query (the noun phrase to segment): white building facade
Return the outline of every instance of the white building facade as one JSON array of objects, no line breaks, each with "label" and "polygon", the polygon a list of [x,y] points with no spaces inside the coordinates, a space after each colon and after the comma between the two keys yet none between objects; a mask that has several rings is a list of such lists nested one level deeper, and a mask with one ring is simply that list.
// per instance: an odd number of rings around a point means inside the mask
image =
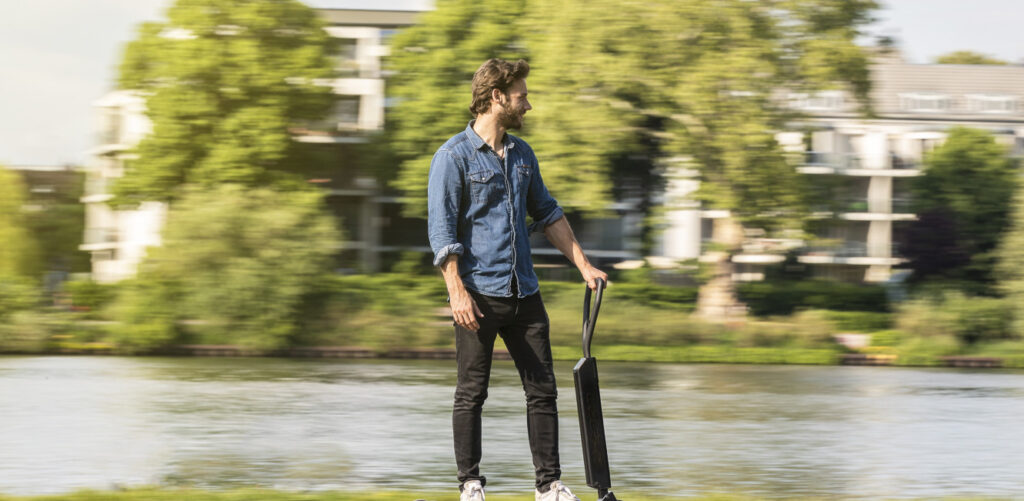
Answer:
[{"label": "white building facade", "polygon": [[[873,88],[870,98],[875,116],[866,117],[857,111],[857,103],[847,93],[835,91],[789,96],[791,106],[805,113],[805,118],[776,136],[785,150],[795,155],[799,171],[815,180],[814,184],[828,190],[829,202],[814,208],[821,224],[812,238],[803,242],[747,235],[741,252],[733,257],[736,280],[760,280],[765,266],[783,261],[783,251],[798,249],[800,262],[810,265],[815,276],[852,281],[883,282],[892,279],[894,270],[907,261],[899,254],[900,233],[917,217],[911,210],[910,190],[913,178],[923,174],[925,156],[944,141],[950,128],[961,126],[987,130],[1014,155],[1024,154],[1024,66],[908,64],[893,56],[878,60],[871,68]],[[715,219],[729,218],[726,211],[678,210],[670,213],[667,237],[710,242]],[[678,259],[694,258],[692,246],[669,256]],[[696,187],[684,184],[674,195],[683,198]],[[695,217],[702,220],[700,230],[693,229]],[[665,243],[663,250],[680,249]]]},{"label": "white building facade", "polygon": [[109,283],[133,277],[149,246],[160,245],[160,236],[167,210],[166,204],[159,202],[145,202],[133,210],[116,210],[106,203],[112,198],[110,190],[114,182],[123,175],[124,163],[130,156],[129,150],[151,131],[151,124],[145,114],[145,99],[136,93],[128,91],[114,91],[93,103],[98,112],[98,146],[91,151],[85,167],[86,179],[82,202],[85,206],[85,231],[80,249],[91,254],[92,279],[98,282]]}]

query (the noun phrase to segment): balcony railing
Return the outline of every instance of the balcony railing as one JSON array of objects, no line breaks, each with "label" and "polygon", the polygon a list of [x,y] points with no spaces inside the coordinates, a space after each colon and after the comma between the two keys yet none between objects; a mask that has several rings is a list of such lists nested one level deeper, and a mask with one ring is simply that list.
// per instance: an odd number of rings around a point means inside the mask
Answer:
[{"label": "balcony railing", "polygon": [[119,236],[115,228],[86,228],[84,236],[84,244],[100,244],[117,242]]},{"label": "balcony railing", "polygon": [[891,204],[893,213],[913,213],[913,204],[911,199],[907,198],[893,198]]},{"label": "balcony railing", "polygon": [[850,153],[841,154],[832,152],[805,151],[803,161],[806,166],[824,166],[845,169],[856,169],[860,168],[860,159],[856,154]]},{"label": "balcony railing", "polygon": [[845,241],[836,245],[812,245],[805,248],[804,255],[827,256],[842,258],[859,257],[893,257],[897,255],[897,248],[895,244],[881,244],[869,245],[865,242],[851,241]]},{"label": "balcony railing", "polygon": [[814,212],[859,213],[888,214],[905,214],[912,213],[912,200],[905,198],[899,198],[887,199],[881,198],[877,199],[873,199],[862,197],[851,197],[838,199],[831,203],[816,204],[811,207]]},{"label": "balcony railing", "polygon": [[920,167],[920,163],[918,160],[894,154],[890,154],[889,159],[889,168],[894,169],[915,169]]},{"label": "balcony railing", "polygon": [[84,195],[87,196],[102,195],[109,194],[110,180],[104,177],[94,177],[87,179],[84,188]]},{"label": "balcony railing", "polygon": [[[855,153],[843,153],[808,151],[803,152],[803,165],[810,166],[831,167],[841,169],[862,169],[860,156]],[[887,169],[916,169],[920,167],[920,162],[914,159],[893,154],[890,154],[885,166]]]}]

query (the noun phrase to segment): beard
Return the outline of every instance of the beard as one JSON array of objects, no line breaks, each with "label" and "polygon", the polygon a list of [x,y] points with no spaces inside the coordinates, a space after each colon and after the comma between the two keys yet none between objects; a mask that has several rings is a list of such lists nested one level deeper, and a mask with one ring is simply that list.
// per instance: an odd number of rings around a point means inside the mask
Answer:
[{"label": "beard", "polygon": [[502,109],[498,116],[498,123],[507,130],[521,128],[523,124],[523,119],[525,112],[513,109],[509,106],[502,106]]}]

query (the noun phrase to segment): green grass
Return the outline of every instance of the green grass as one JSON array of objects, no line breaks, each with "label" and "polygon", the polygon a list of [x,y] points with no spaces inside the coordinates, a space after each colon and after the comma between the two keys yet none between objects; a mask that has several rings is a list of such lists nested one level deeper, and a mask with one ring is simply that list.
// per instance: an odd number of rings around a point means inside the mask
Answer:
[{"label": "green grass", "polygon": [[[0,501],[413,501],[417,500],[434,501],[457,501],[457,495],[453,492],[446,493],[401,491],[347,492],[327,492],[305,493],[250,489],[223,491],[210,491],[179,489],[133,489],[121,491],[82,491],[66,494],[38,496],[8,496],[0,495]],[[690,501],[751,501],[761,498],[731,494],[716,494],[710,493],[695,497],[676,497],[648,496],[628,494],[627,501],[666,501],[674,499],[684,499]],[[505,495],[487,494],[488,501],[533,501],[533,495]],[[963,500],[994,500],[1003,498],[983,497],[969,498],[942,498],[948,501]],[[577,492],[584,500],[595,499],[596,493],[588,488],[588,492]],[[824,499],[822,498],[789,498],[793,499]]]},{"label": "green grass", "polygon": [[[592,347],[592,355],[600,360],[615,361],[681,363],[721,363],[744,364],[798,364],[829,365],[838,363],[839,350],[779,347],[743,347],[704,345],[680,346],[608,345]],[[576,360],[582,356],[580,346],[552,346],[552,355],[557,360]]]},{"label": "green grass", "polygon": [[[182,490],[178,489],[134,489],[123,491],[83,491],[67,494],[21,497],[0,495],[0,501],[412,501],[421,499],[427,501],[457,501],[457,493],[380,491],[368,492],[333,492],[299,493],[250,489],[223,491]],[[684,499],[699,501],[739,501],[752,500],[757,498],[728,495],[711,494],[697,498],[688,497]],[[488,501],[533,501],[533,495],[505,495],[487,494]],[[640,496],[630,494],[629,501],[662,501],[679,498]],[[579,492],[586,499],[596,497],[594,492]]]}]

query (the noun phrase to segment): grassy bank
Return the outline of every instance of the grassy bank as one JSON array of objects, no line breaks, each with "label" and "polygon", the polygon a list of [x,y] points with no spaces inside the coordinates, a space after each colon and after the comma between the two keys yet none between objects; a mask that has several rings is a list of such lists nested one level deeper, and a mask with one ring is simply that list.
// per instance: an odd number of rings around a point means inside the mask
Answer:
[{"label": "grassy bank", "polygon": [[[433,501],[456,501],[459,495],[452,493],[397,491],[296,493],[254,489],[223,491],[210,491],[167,489],[144,489],[121,491],[83,491],[67,494],[20,497],[0,495],[0,501],[412,501],[416,500]],[[684,498],[693,501],[743,501],[752,500],[756,498],[722,494],[710,494],[706,496]],[[522,501],[533,500],[533,494],[517,495],[488,494],[486,498],[490,501]],[[639,496],[630,494],[629,501],[663,501],[682,498]],[[577,492],[585,498],[594,497],[594,492]]]},{"label": "grassy bank", "polygon": [[[456,501],[458,496],[452,493],[397,491],[298,493],[251,489],[223,491],[212,491],[169,489],[135,489],[123,491],[82,491],[66,494],[22,497],[0,495],[0,501],[413,501],[417,500],[432,501]],[[665,501],[678,499],[690,501],[753,501],[762,498],[733,494],[720,494],[711,493],[697,496],[679,497],[649,496],[628,494],[628,501]],[[532,494],[518,495],[487,494],[488,501],[530,501],[534,499]],[[955,498],[943,498],[948,501],[987,500],[993,501],[1004,498],[987,497]],[[576,492],[585,500],[597,497],[594,490]],[[793,499],[821,499],[817,498],[788,498]]]},{"label": "grassy bank", "polygon": [[[1009,328],[1013,305],[1001,300],[950,295],[916,299],[894,306],[891,312],[876,288],[811,281],[743,285],[740,292],[752,311],[746,318],[728,323],[705,321],[693,315],[698,288],[657,285],[650,281],[617,281],[606,291],[593,345],[595,355],[603,360],[697,363],[835,364],[845,352],[887,356],[895,365],[922,366],[942,365],[944,356],[996,357],[1002,359],[1004,367],[1024,368],[1024,340]],[[358,347],[379,354],[410,349],[453,349],[452,322],[446,308],[446,289],[440,276],[391,273],[372,275],[332,276],[322,294],[309,300],[321,306],[310,310],[292,336],[278,337],[227,330],[214,319],[183,319],[176,322],[174,332],[154,337],[145,324],[135,325],[119,314],[112,289],[97,288],[105,294],[85,295],[90,308],[66,312],[54,308],[11,313],[0,326],[0,353],[168,353],[168,347],[185,345],[234,345],[253,353],[273,353],[297,347]],[[555,357],[564,361],[579,358],[583,284],[544,280],[540,286],[551,323],[551,338]],[[841,333],[865,334],[869,345],[853,349],[838,344],[834,335]],[[275,340],[272,344],[252,345],[251,340]],[[875,308],[867,312],[842,308]]]}]

